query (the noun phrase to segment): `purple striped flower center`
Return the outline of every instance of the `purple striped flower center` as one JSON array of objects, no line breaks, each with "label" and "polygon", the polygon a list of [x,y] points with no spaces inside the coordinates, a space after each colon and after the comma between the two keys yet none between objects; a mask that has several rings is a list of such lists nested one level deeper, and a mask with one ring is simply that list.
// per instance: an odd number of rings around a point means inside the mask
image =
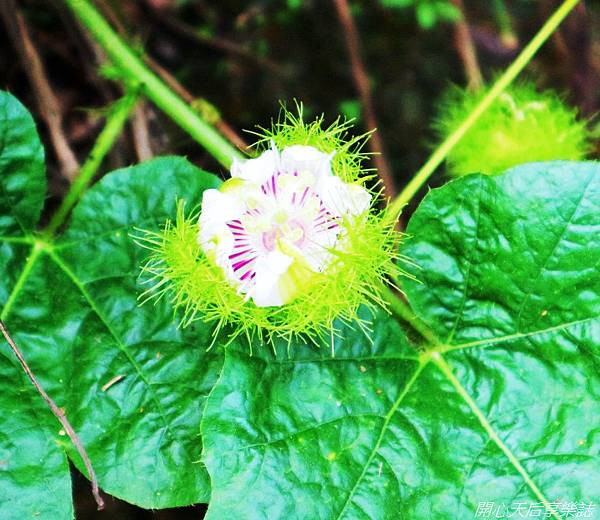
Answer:
[{"label": "purple striped flower center", "polygon": [[325,268],[318,259],[325,258],[324,249],[334,241],[341,230],[338,217],[326,207],[320,197],[307,182],[303,182],[302,175],[297,172],[290,174],[277,172],[261,185],[259,193],[248,193],[245,201],[246,209],[241,217],[225,222],[234,239],[233,250],[228,258],[235,277],[242,282],[250,283],[256,276],[255,266],[258,260],[272,252],[279,250],[287,254],[291,251],[310,260],[309,265],[317,271]]}]

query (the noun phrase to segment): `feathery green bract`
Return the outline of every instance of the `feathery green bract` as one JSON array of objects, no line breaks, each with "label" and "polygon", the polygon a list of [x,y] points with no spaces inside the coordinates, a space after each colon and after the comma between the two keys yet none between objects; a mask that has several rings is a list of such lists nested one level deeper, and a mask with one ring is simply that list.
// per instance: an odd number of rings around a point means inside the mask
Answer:
[{"label": "feathery green bract", "polygon": [[382,284],[402,273],[394,261],[399,259],[397,253],[400,235],[392,225],[382,225],[384,215],[371,213],[352,221],[342,222],[346,235],[344,251],[334,250],[335,258],[326,273],[311,273],[304,292],[291,302],[280,307],[259,307],[239,294],[225,277],[221,269],[205,256],[197,242],[198,230],[197,215],[185,216],[184,205],[179,203],[177,220],[166,222],[163,230],[158,232],[144,231],[137,239],[138,243],[152,252],[142,270],[142,275],[151,287],[141,296],[144,300],[167,296],[177,308],[183,309],[182,327],[198,319],[215,324],[215,336],[226,327],[232,339],[242,334],[251,342],[256,339],[269,342],[276,336],[286,340],[299,339],[314,341],[325,334],[336,334],[332,324],[336,318],[347,323],[355,322],[362,328],[368,328],[368,323],[356,316],[361,304],[373,309],[377,306],[387,307],[381,292]]},{"label": "feathery green bract", "polygon": [[[299,339],[315,342],[322,336],[337,334],[333,323],[337,319],[342,323],[355,323],[361,328],[368,329],[368,322],[358,317],[358,309],[363,305],[373,310],[377,307],[387,307],[382,292],[383,286],[403,273],[396,263],[400,259],[397,253],[401,235],[395,228],[396,218],[373,207],[377,202],[377,194],[373,193],[373,203],[370,211],[362,216],[341,220],[342,232],[336,248],[331,250],[333,259],[324,272],[303,271],[299,285],[304,289],[290,303],[277,307],[259,307],[239,293],[216,264],[204,254],[198,242],[198,211],[187,214],[181,202],[176,220],[166,222],[161,231],[143,231],[137,242],[152,252],[141,273],[150,285],[142,298],[169,297],[177,308],[184,309],[181,325],[185,326],[198,319],[215,324],[214,338],[225,329],[230,340],[243,334],[251,344],[257,340],[269,342],[278,337],[288,341]],[[302,120],[302,106],[298,104],[298,117],[285,110],[270,130],[263,129],[256,147],[260,152],[274,143],[279,149],[298,144],[312,146],[326,153],[335,152],[332,163],[333,172],[346,182],[362,184],[369,178],[370,172],[362,167],[366,154],[361,151],[366,136],[343,140],[351,126],[349,122],[337,121],[323,130],[323,116],[308,124]]]},{"label": "feathery green bract", "polygon": [[295,145],[303,145],[312,146],[326,153],[335,152],[332,162],[332,168],[335,174],[345,182],[362,184],[368,180],[376,178],[376,173],[374,169],[365,168],[364,164],[369,158],[369,153],[362,150],[372,132],[348,138],[349,132],[353,127],[353,120],[343,120],[340,116],[327,127],[323,128],[325,117],[321,115],[311,122],[304,122],[303,117],[303,107],[302,103],[296,103],[297,116],[291,112],[283,105],[277,122],[273,122],[271,128],[260,128],[255,132],[250,132],[258,137],[254,147],[258,155],[270,147],[273,142],[279,150]]}]

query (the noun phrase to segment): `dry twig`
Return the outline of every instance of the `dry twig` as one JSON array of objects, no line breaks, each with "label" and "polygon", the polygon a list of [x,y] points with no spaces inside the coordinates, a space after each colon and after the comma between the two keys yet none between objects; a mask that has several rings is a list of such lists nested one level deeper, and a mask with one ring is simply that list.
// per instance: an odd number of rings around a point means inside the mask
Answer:
[{"label": "dry twig", "polygon": [[277,75],[284,75],[284,70],[280,65],[267,58],[258,56],[250,50],[235,42],[225,38],[217,36],[208,36],[197,31],[192,27],[178,19],[174,17],[167,16],[160,18],[160,22],[164,24],[167,28],[179,35],[212,48],[244,59]]},{"label": "dry twig", "polygon": [[455,46],[463,65],[469,88],[475,90],[482,86],[483,81],[482,76],[478,62],[475,48],[468,24],[465,17],[465,10],[463,0],[451,0],[452,4],[459,10],[461,15],[454,25],[454,40]]},{"label": "dry twig", "polygon": [[[199,101],[203,101],[203,98],[196,97],[188,90],[167,70],[149,56],[144,56],[144,61],[168,86],[190,105],[196,104]],[[217,129],[222,134],[233,144],[239,149],[244,150],[248,148],[246,141],[223,119],[219,116],[217,119],[211,122]]]},{"label": "dry twig", "polygon": [[17,346],[2,320],[0,320],[0,330],[14,353],[26,374],[58,420],[73,443],[80,455],[88,472],[92,487],[92,492],[99,511],[104,508],[104,502],[100,494],[96,476],[88,456],[79,438],[67,418],[64,411],[58,407],[45,391],[32,372],[19,348]]},{"label": "dry twig", "polygon": [[9,35],[32,85],[39,111],[48,128],[52,144],[62,173],[69,181],[73,180],[79,170],[79,165],[75,155],[71,149],[62,129],[62,115],[59,103],[51,87],[46,75],[42,61],[32,41],[24,18],[17,8],[15,0],[1,0],[0,5],[0,12]]},{"label": "dry twig", "polygon": [[131,122],[132,126],[133,140],[138,161],[142,162],[151,159],[154,155],[152,149],[151,141],[146,110],[146,103],[142,100],[135,106],[133,117]]},{"label": "dry twig", "polygon": [[[352,73],[355,85],[360,97],[366,126],[371,130],[378,128],[372,97],[371,88],[365,66],[360,53],[360,38],[349,8],[347,0],[333,0],[344,35],[348,54],[351,62]],[[396,197],[396,190],[390,166],[384,154],[383,142],[378,132],[374,132],[368,142],[370,149],[374,154],[373,159],[379,175],[383,183],[386,197],[392,198]]]}]

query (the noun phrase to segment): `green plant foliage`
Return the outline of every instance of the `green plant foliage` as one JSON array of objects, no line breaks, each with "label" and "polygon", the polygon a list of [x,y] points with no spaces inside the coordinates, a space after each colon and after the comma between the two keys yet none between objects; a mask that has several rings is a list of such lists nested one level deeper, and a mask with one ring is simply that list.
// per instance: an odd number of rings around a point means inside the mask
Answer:
[{"label": "green plant foliage", "polygon": [[[147,508],[172,507],[210,500],[207,519],[420,519],[451,520],[473,518],[480,502],[538,504],[548,518],[563,519],[567,504],[600,502],[600,438],[596,417],[600,417],[600,163],[559,161],[525,164],[498,176],[470,175],[428,193],[407,226],[410,239],[399,251],[415,279],[403,278],[402,286],[425,340],[408,339],[396,319],[381,309],[360,307],[358,324],[338,319],[332,347],[328,342],[274,341],[273,350],[255,339],[252,357],[242,342],[229,343],[223,334],[207,353],[214,332],[198,320],[179,330],[173,305],[166,298],[140,308],[138,298],[145,288],[139,269],[150,253],[133,243],[138,230],[164,227],[170,255],[195,244],[195,223],[181,209],[197,205],[205,189],[218,187],[222,182],[179,157],[164,157],[108,174],[81,198],[63,234],[56,239],[38,230],[46,189],[43,153],[31,116],[11,95],[0,92],[0,314],[44,387],[64,410],[83,441],[104,491]],[[0,518],[68,520],[73,516],[68,458],[84,472],[80,457],[17,363],[6,345],[0,357]],[[262,134],[266,141],[314,143],[316,128],[283,121],[280,133]],[[363,156],[352,149],[340,154],[337,166],[346,178],[355,179]],[[366,246],[354,248],[366,261],[375,255]],[[336,130],[325,145],[335,148],[339,134]],[[308,314],[321,307],[303,302]]]},{"label": "green plant foliage", "polygon": [[[87,193],[76,208],[65,234],[54,241],[34,232],[43,201],[43,165],[39,143],[31,118],[12,96],[1,98],[11,119],[21,122],[19,133],[4,119],[0,120],[0,134],[8,137],[2,141],[0,169],[0,199],[2,205],[0,248],[0,296],[1,314],[29,363],[47,391],[66,412],[86,448],[104,491],[147,508],[174,507],[208,500],[210,492],[208,474],[199,462],[202,445],[199,432],[203,402],[217,377],[222,362],[221,351],[206,352],[211,332],[200,325],[178,331],[172,307],[165,301],[141,309],[136,298],[142,290],[138,273],[145,254],[130,238],[136,226],[153,227],[176,215],[176,198],[200,200],[203,190],[217,186],[221,181],[178,157],[161,158],[111,173]],[[59,435],[60,426],[22,374],[5,345],[0,394],[3,403],[0,424],[0,518],[21,519],[40,511],[41,518],[71,518],[70,476],[63,449],[83,472],[83,464],[66,436]]]},{"label": "green plant foliage", "polygon": [[[481,116],[448,155],[447,162],[449,175],[458,176],[473,173],[498,174],[513,166],[530,162],[554,160],[583,160],[590,151],[590,134],[586,122],[577,118],[577,110],[569,106],[553,91],[539,92],[531,82],[521,82],[509,87]],[[434,127],[441,141],[455,131],[471,113],[488,91],[489,87],[473,91],[452,86],[442,98]]]},{"label": "green plant foliage", "polygon": [[[107,492],[150,508],[170,507],[208,500],[209,485],[204,468],[198,462],[201,445],[198,432],[203,400],[216,379],[221,362],[221,352],[205,352],[211,337],[210,330],[199,325],[184,331],[177,329],[173,309],[166,301],[140,308],[136,299],[142,290],[139,278],[139,267],[145,256],[134,243],[131,235],[138,226],[150,227],[176,215],[176,197],[197,201],[204,189],[215,187],[220,181],[215,177],[194,167],[182,158],[169,157],[158,159],[111,173],[87,193],[75,210],[69,227],[48,257],[58,266],[65,281],[56,286],[68,287],[70,283],[80,293],[71,298],[73,308],[64,314],[72,320],[80,314],[85,332],[79,331],[67,355],[77,353],[78,362],[71,369],[67,409],[93,461],[97,460],[100,484]],[[106,391],[100,388],[118,374],[126,377]],[[89,370],[80,370],[81,361]],[[152,478],[135,478],[141,474]],[[52,288],[46,292],[52,298]],[[56,319],[58,309],[52,312]]]},{"label": "green plant foliage", "polygon": [[[7,345],[3,344],[0,351],[0,449],[0,519],[46,518],[67,519],[72,518],[71,481],[66,457],[60,446],[59,424],[47,409],[45,404],[35,392]],[[45,192],[44,155],[33,120],[27,111],[13,96],[0,91],[0,236],[0,303],[4,308],[12,289],[17,283],[19,269],[25,264],[30,248],[27,237],[37,223],[43,204]],[[7,313],[2,309],[0,318],[5,319]]]},{"label": "green plant foliage", "polygon": [[600,164],[560,162],[525,165],[498,177],[468,176],[429,193],[407,226],[412,238],[401,251],[421,267],[413,272],[421,282],[406,280],[403,285],[409,300],[436,340],[421,344],[422,354],[413,349],[390,317],[380,314],[373,325],[372,343],[359,332],[346,329],[339,336],[335,359],[318,350],[300,346],[275,357],[264,348],[251,358],[240,348],[228,348],[220,379],[209,396],[202,422],[204,458],[214,484],[207,519],[238,518],[255,519],[280,518],[367,519],[393,518],[451,520],[474,517],[479,502],[540,504],[552,518],[561,519],[563,502],[598,502],[600,485],[598,425],[592,418],[600,416],[599,346],[600,342]]},{"label": "green plant foliage", "polygon": [[71,497],[71,480],[67,458],[61,446],[64,442],[59,439],[59,423],[49,412],[44,402],[34,391],[30,381],[19,373],[20,369],[3,354],[0,358],[0,374],[2,389],[0,396],[0,405],[2,412],[0,419],[0,517],[6,520],[31,518],[68,519],[73,518],[73,507]]},{"label": "green plant foliage", "polygon": [[2,176],[0,176],[0,234],[23,234],[31,231],[38,221],[42,208],[46,190],[46,180],[44,172],[44,152],[37,133],[34,121],[28,111],[10,94],[0,91],[0,164],[2,168]]}]

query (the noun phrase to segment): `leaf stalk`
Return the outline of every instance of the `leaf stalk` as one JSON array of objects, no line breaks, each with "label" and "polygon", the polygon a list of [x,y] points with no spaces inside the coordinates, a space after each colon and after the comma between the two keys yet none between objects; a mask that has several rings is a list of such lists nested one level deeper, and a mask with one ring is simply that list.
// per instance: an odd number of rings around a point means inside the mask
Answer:
[{"label": "leaf stalk", "polygon": [[87,159],[83,165],[58,209],[51,219],[44,233],[47,238],[53,236],[66,219],[70,211],[90,184],[102,162],[120,135],[135,105],[138,98],[137,92],[130,92],[114,104],[107,117],[107,123],[99,135]]}]

